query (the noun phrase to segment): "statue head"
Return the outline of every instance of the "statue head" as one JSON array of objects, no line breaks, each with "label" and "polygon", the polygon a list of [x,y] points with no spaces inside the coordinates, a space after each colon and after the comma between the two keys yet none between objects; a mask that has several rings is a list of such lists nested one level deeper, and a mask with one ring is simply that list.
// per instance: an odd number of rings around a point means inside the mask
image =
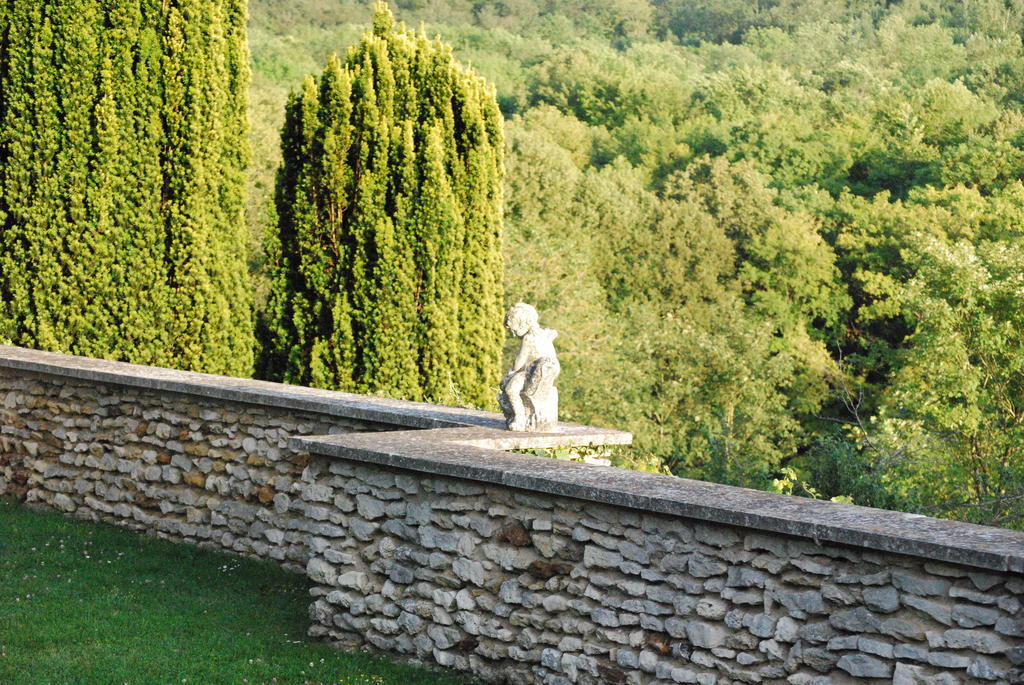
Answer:
[{"label": "statue head", "polygon": [[513,305],[508,311],[505,317],[504,325],[517,337],[521,337],[531,330],[539,325],[539,316],[536,309],[532,306],[528,304],[519,302]]}]

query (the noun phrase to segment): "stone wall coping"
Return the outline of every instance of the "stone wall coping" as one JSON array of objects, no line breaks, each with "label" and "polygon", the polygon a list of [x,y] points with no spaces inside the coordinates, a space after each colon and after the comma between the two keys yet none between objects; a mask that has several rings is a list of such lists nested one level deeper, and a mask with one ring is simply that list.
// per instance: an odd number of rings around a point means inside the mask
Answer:
[{"label": "stone wall coping", "polygon": [[[504,419],[497,413],[320,389],[262,381],[148,366],[33,350],[14,346],[0,345],[0,369],[8,369],[157,391],[171,392],[205,398],[295,410],[410,428],[426,429],[472,426],[497,430],[510,436],[522,436],[519,440],[525,446],[538,446],[537,440],[524,433],[510,433],[504,430]],[[627,432],[597,428],[561,422],[557,434],[549,434],[545,446],[565,445],[629,444],[633,437]]]},{"label": "stone wall coping", "polygon": [[816,543],[829,542],[991,570],[1024,574],[1024,532],[933,518],[924,516],[778,494],[720,484],[501,451],[509,448],[554,446],[560,435],[535,434],[532,444],[509,440],[509,432],[477,428],[448,429],[294,437],[289,443],[292,448],[326,456],[511,487],[648,512],[674,515],[749,529],[809,539]]}]

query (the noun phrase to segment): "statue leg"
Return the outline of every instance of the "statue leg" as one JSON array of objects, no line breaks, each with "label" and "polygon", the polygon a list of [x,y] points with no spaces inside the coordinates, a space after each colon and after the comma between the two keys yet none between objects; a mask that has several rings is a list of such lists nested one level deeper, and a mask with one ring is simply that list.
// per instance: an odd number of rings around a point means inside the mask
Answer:
[{"label": "statue leg", "polygon": [[527,419],[526,412],[521,395],[522,390],[526,380],[526,375],[522,372],[518,372],[511,377],[505,386],[504,394],[511,409],[511,417],[506,414],[506,421],[509,430],[518,431],[522,431],[526,429],[527,425]]}]

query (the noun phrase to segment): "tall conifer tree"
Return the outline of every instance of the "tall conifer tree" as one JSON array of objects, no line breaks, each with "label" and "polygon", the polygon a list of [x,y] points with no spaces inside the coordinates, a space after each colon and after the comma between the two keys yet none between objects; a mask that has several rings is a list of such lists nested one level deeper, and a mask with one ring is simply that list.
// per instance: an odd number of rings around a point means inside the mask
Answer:
[{"label": "tall conifer tree", "polygon": [[245,0],[1,0],[0,5],[0,337],[26,346],[143,363],[238,375],[251,373],[253,356],[250,292],[246,272],[243,192],[245,183],[248,67]]},{"label": "tall conifer tree", "polygon": [[454,61],[450,47],[396,25],[386,5],[376,5],[372,31],[350,49],[344,62],[332,57],[318,80],[311,77],[288,101],[282,139],[283,162],[277,182],[278,228],[268,239],[270,255],[276,266],[273,288],[261,331],[264,342],[260,373],[268,378],[350,391],[377,392],[408,398],[482,405],[491,402],[497,384],[502,331],[502,280],[500,250],[502,159],[502,125],[493,87]]}]

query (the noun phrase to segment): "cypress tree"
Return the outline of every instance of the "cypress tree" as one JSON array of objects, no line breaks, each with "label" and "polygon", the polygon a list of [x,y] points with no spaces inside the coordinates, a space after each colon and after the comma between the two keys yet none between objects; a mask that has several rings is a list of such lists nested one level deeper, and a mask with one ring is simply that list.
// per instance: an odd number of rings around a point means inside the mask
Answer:
[{"label": "cypress tree", "polygon": [[0,336],[21,345],[133,362],[239,375],[252,371],[253,343],[243,217],[248,73],[245,0],[0,0]]},{"label": "cypress tree", "polygon": [[283,161],[275,188],[279,223],[266,243],[274,269],[272,292],[259,329],[264,348],[257,372],[265,378],[351,391],[382,393],[403,398],[482,405],[492,403],[498,379],[503,298],[500,248],[503,130],[493,87],[454,61],[450,47],[397,25],[385,4],[376,5],[372,31],[349,50],[344,61],[333,56],[318,79],[311,77],[288,100],[282,138]]}]

